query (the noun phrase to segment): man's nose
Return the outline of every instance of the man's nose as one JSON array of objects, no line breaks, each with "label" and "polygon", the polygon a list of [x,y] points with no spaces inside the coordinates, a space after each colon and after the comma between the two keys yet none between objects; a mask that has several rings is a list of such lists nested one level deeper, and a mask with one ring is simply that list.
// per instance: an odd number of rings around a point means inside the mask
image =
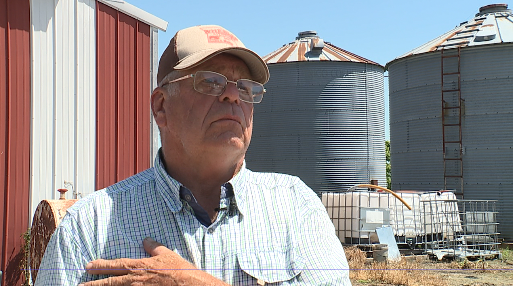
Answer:
[{"label": "man's nose", "polygon": [[235,82],[228,82],[226,88],[224,92],[219,98],[220,101],[227,101],[231,103],[235,103],[240,104],[239,90],[238,89]]}]

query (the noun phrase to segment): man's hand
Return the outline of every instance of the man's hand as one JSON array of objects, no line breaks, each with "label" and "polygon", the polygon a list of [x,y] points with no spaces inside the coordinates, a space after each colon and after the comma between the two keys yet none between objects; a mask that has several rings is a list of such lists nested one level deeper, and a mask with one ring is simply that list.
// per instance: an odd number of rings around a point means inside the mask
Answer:
[{"label": "man's hand", "polygon": [[89,263],[86,267],[87,273],[95,275],[103,274],[115,276],[104,279],[85,283],[80,285],[88,286],[115,285],[228,285],[205,272],[200,270],[185,260],[176,253],[150,238],[146,238],[143,242],[144,249],[152,256],[151,258],[133,259],[124,258],[111,260],[98,259]]}]

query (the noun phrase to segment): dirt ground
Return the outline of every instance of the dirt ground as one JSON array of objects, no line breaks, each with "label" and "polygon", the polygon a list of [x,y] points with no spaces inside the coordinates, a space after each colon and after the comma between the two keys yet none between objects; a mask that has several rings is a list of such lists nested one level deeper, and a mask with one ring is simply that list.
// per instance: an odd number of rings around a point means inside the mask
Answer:
[{"label": "dirt ground", "polygon": [[[440,286],[444,285],[451,286],[500,286],[513,285],[513,263],[507,263],[498,259],[492,260],[480,261],[472,268],[465,268],[461,269],[461,264],[454,262],[444,262],[432,261],[427,258],[417,259],[418,269],[410,270],[414,277],[416,272],[420,272],[430,274],[439,278],[446,283],[440,283]],[[402,285],[396,284],[365,280],[352,279],[353,286],[364,286],[377,285],[381,286]],[[409,285],[425,285],[422,278],[420,280]],[[385,271],[398,271],[394,269]],[[482,265],[484,262],[484,271]]]},{"label": "dirt ground", "polygon": [[362,273],[352,273],[351,278],[352,284],[356,286],[365,286],[376,285],[380,286],[403,285],[417,285],[422,286],[426,285],[449,286],[504,286],[509,285],[513,286],[513,260],[503,259],[468,261],[440,261],[429,259],[428,256],[407,257],[398,264],[393,264],[387,263],[385,271],[381,266],[381,274],[374,274],[376,271],[376,266],[368,258],[363,267],[360,265],[359,269],[368,269],[370,270],[354,271]]}]

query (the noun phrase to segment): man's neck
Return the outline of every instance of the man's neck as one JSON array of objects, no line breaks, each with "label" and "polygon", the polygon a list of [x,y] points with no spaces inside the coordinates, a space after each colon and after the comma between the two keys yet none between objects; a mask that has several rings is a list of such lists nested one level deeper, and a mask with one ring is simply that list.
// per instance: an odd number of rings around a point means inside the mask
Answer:
[{"label": "man's neck", "polygon": [[218,213],[214,210],[219,207],[221,186],[235,176],[241,170],[244,160],[244,156],[234,163],[230,163],[227,159],[214,161],[206,159],[199,162],[194,162],[191,160],[185,160],[168,156],[162,151],[161,157],[167,173],[176,180],[192,192],[198,202],[207,212],[212,219]]}]

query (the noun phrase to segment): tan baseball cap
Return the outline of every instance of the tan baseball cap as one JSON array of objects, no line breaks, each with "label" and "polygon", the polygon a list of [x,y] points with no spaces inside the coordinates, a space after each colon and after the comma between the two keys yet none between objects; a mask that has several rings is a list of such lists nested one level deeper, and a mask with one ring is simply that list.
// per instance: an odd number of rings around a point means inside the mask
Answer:
[{"label": "tan baseball cap", "polygon": [[246,48],[244,45],[234,34],[220,26],[214,25],[201,25],[183,29],[177,32],[160,58],[157,79],[159,84],[164,78],[164,77],[174,70],[185,70],[196,66],[221,53],[227,53],[238,57],[244,61],[248,67],[255,81],[265,84],[269,79],[269,72],[267,66],[260,56],[254,52]]}]

